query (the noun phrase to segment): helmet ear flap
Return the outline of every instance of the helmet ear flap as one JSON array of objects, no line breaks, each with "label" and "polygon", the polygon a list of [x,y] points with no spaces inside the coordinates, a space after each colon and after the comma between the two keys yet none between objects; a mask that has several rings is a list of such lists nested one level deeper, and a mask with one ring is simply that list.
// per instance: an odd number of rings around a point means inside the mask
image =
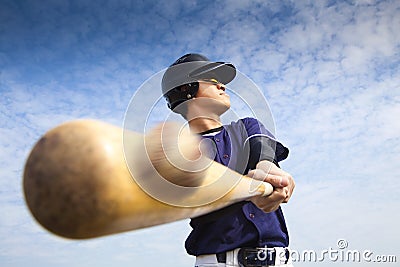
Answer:
[{"label": "helmet ear flap", "polygon": [[198,82],[194,82],[192,83],[186,84],[180,87],[180,91],[186,93],[186,98],[187,100],[192,98],[196,96],[198,89],[199,84]]},{"label": "helmet ear flap", "polygon": [[199,87],[199,83],[197,82],[194,82],[186,84],[176,87],[168,92],[165,96],[167,103],[168,108],[169,108],[174,111],[175,108],[182,103],[196,96]]}]

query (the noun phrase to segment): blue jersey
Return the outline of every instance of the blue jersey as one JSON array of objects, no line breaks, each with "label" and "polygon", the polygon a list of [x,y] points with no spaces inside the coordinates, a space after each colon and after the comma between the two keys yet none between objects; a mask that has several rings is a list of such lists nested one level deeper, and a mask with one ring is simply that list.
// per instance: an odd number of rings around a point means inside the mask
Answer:
[{"label": "blue jersey", "polygon": [[[273,212],[266,213],[261,210],[250,201],[243,201],[214,212],[192,219],[190,223],[192,230],[185,243],[186,251],[190,254],[195,256],[207,254],[215,254],[241,247],[287,247],[289,242],[288,232],[281,208]],[[257,120],[253,118],[245,118],[225,126],[202,133],[202,137],[211,139],[215,144],[216,153],[214,160],[226,166],[243,174],[247,174],[250,169],[254,169],[258,161],[263,160],[272,161],[276,164],[288,156],[288,149],[274,139],[273,135]]]}]

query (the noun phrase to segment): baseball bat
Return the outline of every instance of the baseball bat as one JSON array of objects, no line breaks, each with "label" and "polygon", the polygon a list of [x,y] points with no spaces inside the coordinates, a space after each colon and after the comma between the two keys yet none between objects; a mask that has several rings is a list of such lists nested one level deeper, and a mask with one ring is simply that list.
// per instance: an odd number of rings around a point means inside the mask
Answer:
[{"label": "baseball bat", "polygon": [[166,123],[156,128],[146,135],[124,130],[115,126],[95,120],[75,120],[60,125],[44,134],[34,146],[26,161],[23,176],[23,186],[26,204],[35,219],[45,228],[55,234],[66,238],[77,239],[93,238],[162,224],[199,216],[222,208],[239,201],[247,200],[253,196],[269,194],[274,190],[269,183],[262,182],[254,183],[254,179],[242,175],[204,156],[199,148],[200,140],[195,136],[180,130],[178,126]]}]

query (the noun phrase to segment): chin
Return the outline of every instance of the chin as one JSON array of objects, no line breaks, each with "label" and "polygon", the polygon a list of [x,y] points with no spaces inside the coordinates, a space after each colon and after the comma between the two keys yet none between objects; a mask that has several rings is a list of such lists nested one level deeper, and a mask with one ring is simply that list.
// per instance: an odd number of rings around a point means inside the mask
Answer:
[{"label": "chin", "polygon": [[220,115],[221,115],[225,113],[226,111],[230,109],[230,104],[228,104],[224,103],[224,104],[219,106],[217,111],[215,112]]}]

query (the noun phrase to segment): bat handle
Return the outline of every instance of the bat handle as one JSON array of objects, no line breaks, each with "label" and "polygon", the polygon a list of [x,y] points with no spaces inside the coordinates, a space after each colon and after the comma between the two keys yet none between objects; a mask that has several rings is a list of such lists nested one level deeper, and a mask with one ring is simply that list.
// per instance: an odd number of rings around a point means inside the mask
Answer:
[{"label": "bat handle", "polygon": [[270,195],[273,191],[274,189],[272,185],[270,183],[266,182],[262,182],[259,187],[259,191],[261,192],[261,196],[266,197]]},{"label": "bat handle", "polygon": [[238,199],[240,199],[242,195],[243,197],[248,199],[255,196],[259,196],[266,197],[270,195],[273,191],[274,189],[272,185],[270,183],[262,181],[256,181],[249,177],[245,176],[243,176],[241,181],[242,185],[243,186],[237,186],[236,189],[239,192],[234,194],[236,194]]}]

